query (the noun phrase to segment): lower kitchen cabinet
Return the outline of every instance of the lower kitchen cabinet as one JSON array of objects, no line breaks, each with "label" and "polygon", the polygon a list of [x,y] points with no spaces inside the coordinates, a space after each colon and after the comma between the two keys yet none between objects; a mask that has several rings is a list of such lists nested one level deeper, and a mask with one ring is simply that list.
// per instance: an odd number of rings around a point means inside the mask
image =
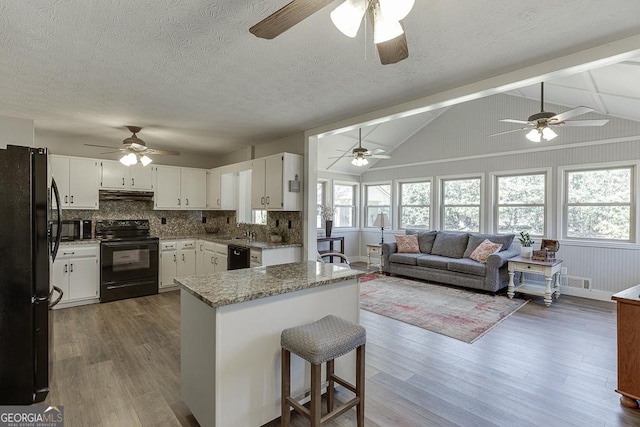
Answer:
[{"label": "lower kitchen cabinet", "polygon": [[55,308],[62,308],[77,305],[96,302],[99,297],[99,245],[64,245],[60,247],[57,257],[53,264],[52,277],[53,284],[63,290],[63,296],[60,302]]},{"label": "lower kitchen cabinet", "polygon": [[300,247],[285,247],[287,248],[267,249],[251,248],[250,257],[251,267],[268,266],[296,262],[300,262]]},{"label": "lower kitchen cabinet", "polygon": [[167,288],[175,288],[174,278],[179,277],[184,277],[196,274],[196,255],[197,253],[195,240],[174,240],[170,241],[160,241],[160,282],[159,287],[161,290]]},{"label": "lower kitchen cabinet", "polygon": [[216,243],[204,241],[200,241],[201,254],[202,258],[202,263],[201,274],[211,273],[225,271],[227,270],[228,249],[226,244]]}]

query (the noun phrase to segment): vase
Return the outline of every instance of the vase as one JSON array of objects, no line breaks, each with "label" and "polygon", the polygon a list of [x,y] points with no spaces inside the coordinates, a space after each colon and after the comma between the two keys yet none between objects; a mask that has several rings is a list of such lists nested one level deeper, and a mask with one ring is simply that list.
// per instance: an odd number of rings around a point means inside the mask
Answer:
[{"label": "vase", "polygon": [[325,220],[325,225],[326,237],[331,237],[332,227],[333,221],[331,220]]},{"label": "vase", "polygon": [[283,241],[283,237],[279,235],[270,235],[270,241],[274,243],[279,243]]},{"label": "vase", "polygon": [[533,248],[531,247],[521,247],[521,257],[526,258],[531,258],[532,256]]}]

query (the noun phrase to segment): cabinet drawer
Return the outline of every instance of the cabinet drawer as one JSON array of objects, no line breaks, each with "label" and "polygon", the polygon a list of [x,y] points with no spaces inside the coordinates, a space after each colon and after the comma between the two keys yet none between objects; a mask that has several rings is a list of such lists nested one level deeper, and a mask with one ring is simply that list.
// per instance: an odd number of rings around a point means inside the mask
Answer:
[{"label": "cabinet drawer", "polygon": [[262,250],[252,249],[250,251],[250,262],[253,264],[257,264],[262,265]]},{"label": "cabinet drawer", "polygon": [[56,259],[67,258],[90,257],[98,257],[98,245],[65,245],[60,247]]},{"label": "cabinet drawer", "polygon": [[379,247],[368,247],[368,253],[374,255],[374,254],[379,255],[381,252],[381,248]]},{"label": "cabinet drawer", "polygon": [[161,242],[160,245],[160,249],[161,251],[170,250],[176,250],[177,248],[177,242],[173,241],[169,242]]},{"label": "cabinet drawer", "polygon": [[545,266],[523,263],[514,263],[513,268],[516,271],[520,271],[538,273],[544,273],[546,268]]},{"label": "cabinet drawer", "polygon": [[216,243],[214,243],[214,251],[219,254],[226,255],[227,255],[228,249],[226,244]]},{"label": "cabinet drawer", "polygon": [[178,247],[180,250],[187,249],[191,250],[196,248],[196,242],[194,241],[184,241],[182,242],[178,242]]}]

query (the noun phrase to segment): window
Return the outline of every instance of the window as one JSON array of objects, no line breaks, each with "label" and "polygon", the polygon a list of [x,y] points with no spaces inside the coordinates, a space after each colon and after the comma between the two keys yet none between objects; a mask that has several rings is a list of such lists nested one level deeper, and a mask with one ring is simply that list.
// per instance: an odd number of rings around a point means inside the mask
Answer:
[{"label": "window", "polygon": [[443,230],[479,232],[480,227],[481,195],[481,178],[471,178],[469,179],[450,179],[442,180],[442,188],[441,227]]},{"label": "window", "polygon": [[403,182],[399,183],[399,192],[400,196],[399,203],[399,228],[403,229],[407,228],[424,229],[430,229],[430,211],[431,189],[431,182],[428,181],[424,182]]},{"label": "window", "polygon": [[[365,222],[365,227],[373,227],[379,213],[385,214],[391,219],[390,205],[391,207],[391,185],[387,184],[384,185],[365,185],[365,192],[366,204],[365,213],[366,217]],[[386,226],[391,224],[384,224]]]},{"label": "window", "polygon": [[320,181],[317,184],[317,228],[323,228],[323,222],[322,217],[320,212],[321,206],[325,204],[326,196],[325,197],[326,182]]},{"label": "window", "polygon": [[356,185],[350,185],[334,184],[334,207],[336,211],[334,218],[334,227],[355,227],[355,203]]},{"label": "window", "polygon": [[563,212],[564,218],[564,236],[570,238],[624,240],[631,241],[631,224],[633,224],[635,214],[632,203],[634,170],[631,166],[610,169],[565,171],[565,204]]},{"label": "window", "polygon": [[539,236],[545,235],[546,226],[545,222],[546,182],[546,173],[537,173],[533,174],[505,176],[497,176],[495,183],[496,198],[495,215],[496,232],[505,234],[510,233],[517,234],[522,231],[528,232],[530,235]]}]

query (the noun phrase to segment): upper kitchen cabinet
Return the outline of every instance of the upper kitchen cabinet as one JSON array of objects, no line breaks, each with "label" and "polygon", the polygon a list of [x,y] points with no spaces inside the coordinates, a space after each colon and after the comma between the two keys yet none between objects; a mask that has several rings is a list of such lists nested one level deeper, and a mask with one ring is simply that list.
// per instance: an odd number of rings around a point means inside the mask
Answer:
[{"label": "upper kitchen cabinet", "polygon": [[100,162],[101,172],[100,188],[109,189],[142,190],[152,190],[152,168],[143,166],[138,164],[130,166],[126,166],[118,161],[108,161],[104,160]]},{"label": "upper kitchen cabinet", "polygon": [[62,208],[67,209],[98,209],[98,193],[100,178],[100,169],[98,161],[93,159],[78,158],[52,155],[50,159],[51,173],[56,182],[60,195]]},{"label": "upper kitchen cabinet", "polygon": [[154,204],[155,209],[165,209],[169,210],[182,209],[202,210],[206,208],[206,180],[207,182],[206,170],[202,169],[184,168],[168,166],[156,166],[153,168],[154,172],[155,189]]},{"label": "upper kitchen cabinet", "polygon": [[251,193],[252,206],[254,210],[260,209],[273,210],[296,211],[302,210],[302,191],[301,187],[302,171],[302,156],[289,153],[280,154],[253,160],[251,179],[252,184]]},{"label": "upper kitchen cabinet", "polygon": [[206,200],[207,209],[222,210],[237,210],[238,177],[238,173],[224,173],[222,168],[207,170],[207,202]]}]

